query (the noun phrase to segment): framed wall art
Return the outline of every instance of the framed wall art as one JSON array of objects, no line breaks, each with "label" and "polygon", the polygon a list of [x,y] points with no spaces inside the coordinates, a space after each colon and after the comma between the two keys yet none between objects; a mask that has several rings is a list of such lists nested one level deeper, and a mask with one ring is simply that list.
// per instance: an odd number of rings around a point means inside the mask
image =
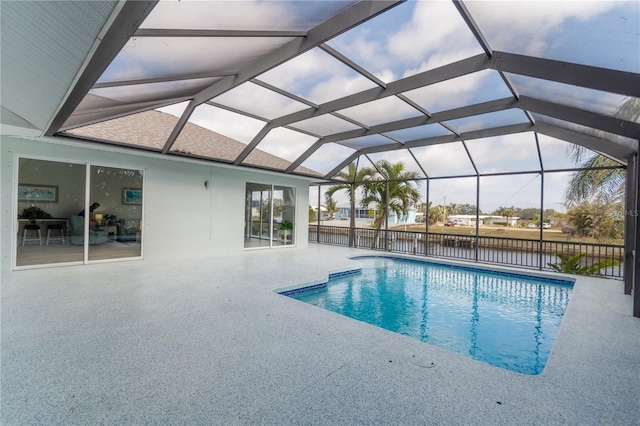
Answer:
[{"label": "framed wall art", "polygon": [[28,184],[20,183],[18,186],[18,201],[24,201],[39,202],[58,203],[58,192],[59,194],[58,186],[52,185]]},{"label": "framed wall art", "polygon": [[122,204],[129,205],[142,205],[142,188],[130,188],[122,187]]}]

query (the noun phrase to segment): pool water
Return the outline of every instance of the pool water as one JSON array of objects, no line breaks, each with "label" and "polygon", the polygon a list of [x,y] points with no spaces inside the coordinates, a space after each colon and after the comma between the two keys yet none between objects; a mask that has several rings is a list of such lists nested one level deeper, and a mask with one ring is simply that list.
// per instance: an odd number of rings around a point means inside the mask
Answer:
[{"label": "pool water", "polygon": [[372,256],[355,258],[362,264],[361,272],[332,277],[326,285],[282,293],[298,300],[441,347],[502,368],[525,374],[539,374],[544,369],[572,291],[573,282],[523,275],[487,271],[477,268],[443,265],[424,261]]}]

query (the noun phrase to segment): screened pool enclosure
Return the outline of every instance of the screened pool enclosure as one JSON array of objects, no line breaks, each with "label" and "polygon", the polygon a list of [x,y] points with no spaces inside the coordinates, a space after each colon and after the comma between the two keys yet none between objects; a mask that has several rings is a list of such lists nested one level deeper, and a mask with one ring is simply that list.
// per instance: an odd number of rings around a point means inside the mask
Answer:
[{"label": "screened pool enclosure", "polygon": [[[640,132],[640,3],[632,2],[319,1],[104,1],[96,2],[2,2],[2,121],[4,134],[68,138],[94,145],[112,145],[168,156],[178,156],[310,178],[310,205],[321,211],[328,187],[343,185],[337,207],[388,212],[388,199],[364,206],[363,178],[371,169],[386,189],[404,180],[381,170],[380,164],[401,165],[419,192],[412,206],[463,204],[477,207],[468,216],[469,260],[478,260],[480,218],[510,205],[537,209],[537,245],[529,250],[539,269],[545,266],[542,226],[547,210],[565,210],[568,185],[575,173],[584,170],[616,176],[618,184],[613,190],[595,179],[583,194],[592,202],[596,195],[620,206],[622,228],[617,251],[626,292],[631,293],[639,278],[638,159]],[[388,249],[391,241],[411,240],[406,252],[447,246],[446,241],[430,241],[429,220],[412,220],[422,226],[419,246],[412,237],[387,236],[375,247]],[[279,187],[248,187],[248,197],[272,197]],[[355,215],[349,215],[346,244],[357,245]],[[311,216],[310,240],[321,242],[320,227]],[[270,233],[259,224],[245,229],[247,235]],[[392,230],[389,214],[380,215],[385,233]],[[258,217],[271,224],[278,215],[266,211]],[[296,237],[283,234],[281,245],[293,245]],[[636,290],[634,314],[640,317],[640,298]]]}]

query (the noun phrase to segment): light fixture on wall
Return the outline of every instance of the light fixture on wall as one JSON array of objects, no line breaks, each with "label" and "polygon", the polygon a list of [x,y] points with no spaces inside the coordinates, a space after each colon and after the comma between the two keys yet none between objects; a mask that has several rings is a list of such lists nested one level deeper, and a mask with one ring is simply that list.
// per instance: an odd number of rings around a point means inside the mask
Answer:
[{"label": "light fixture on wall", "polygon": [[209,184],[209,180],[205,180],[204,183],[205,190],[206,189],[208,189]]}]

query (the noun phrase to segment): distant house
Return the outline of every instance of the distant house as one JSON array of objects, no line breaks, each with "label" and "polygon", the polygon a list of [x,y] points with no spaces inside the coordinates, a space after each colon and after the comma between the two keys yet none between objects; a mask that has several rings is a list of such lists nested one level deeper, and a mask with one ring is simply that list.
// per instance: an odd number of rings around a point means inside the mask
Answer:
[{"label": "distant house", "polygon": [[[491,215],[479,215],[479,224],[493,225],[496,224],[502,225],[506,224],[509,226],[516,226],[519,219],[519,217],[509,217],[507,222],[507,218],[503,216]],[[448,219],[456,221],[460,221],[461,224],[467,226],[475,226],[476,215],[449,215]]]},{"label": "distant house", "polygon": [[389,211],[389,224],[416,224],[416,210],[413,208],[409,208],[406,215],[402,215],[398,216],[393,212]]},{"label": "distant house", "polygon": [[[355,217],[356,221],[369,220],[369,221],[374,219],[369,215],[369,209],[365,208],[359,208],[357,207],[355,211]],[[351,207],[338,207],[335,216],[335,220],[347,220],[351,217],[350,215]]]},{"label": "distant house", "polygon": [[320,215],[318,215],[318,211],[317,207],[311,206],[315,214],[315,220],[324,220],[328,220],[330,219],[330,215],[328,209],[323,206],[320,206]]},{"label": "distant house", "polygon": [[[410,207],[406,215],[396,216],[394,212],[389,212],[389,224],[412,224],[417,223],[416,218],[416,210]],[[356,208],[355,217],[356,221],[372,221],[373,219],[370,214],[370,209],[364,208]],[[338,207],[335,216],[335,220],[348,220],[350,217],[350,207]]]},{"label": "distant house", "polygon": [[[476,216],[477,215],[449,215],[447,219],[449,220],[458,221],[461,225],[468,226],[475,226]],[[480,216],[480,225],[482,225],[484,216]]]}]

